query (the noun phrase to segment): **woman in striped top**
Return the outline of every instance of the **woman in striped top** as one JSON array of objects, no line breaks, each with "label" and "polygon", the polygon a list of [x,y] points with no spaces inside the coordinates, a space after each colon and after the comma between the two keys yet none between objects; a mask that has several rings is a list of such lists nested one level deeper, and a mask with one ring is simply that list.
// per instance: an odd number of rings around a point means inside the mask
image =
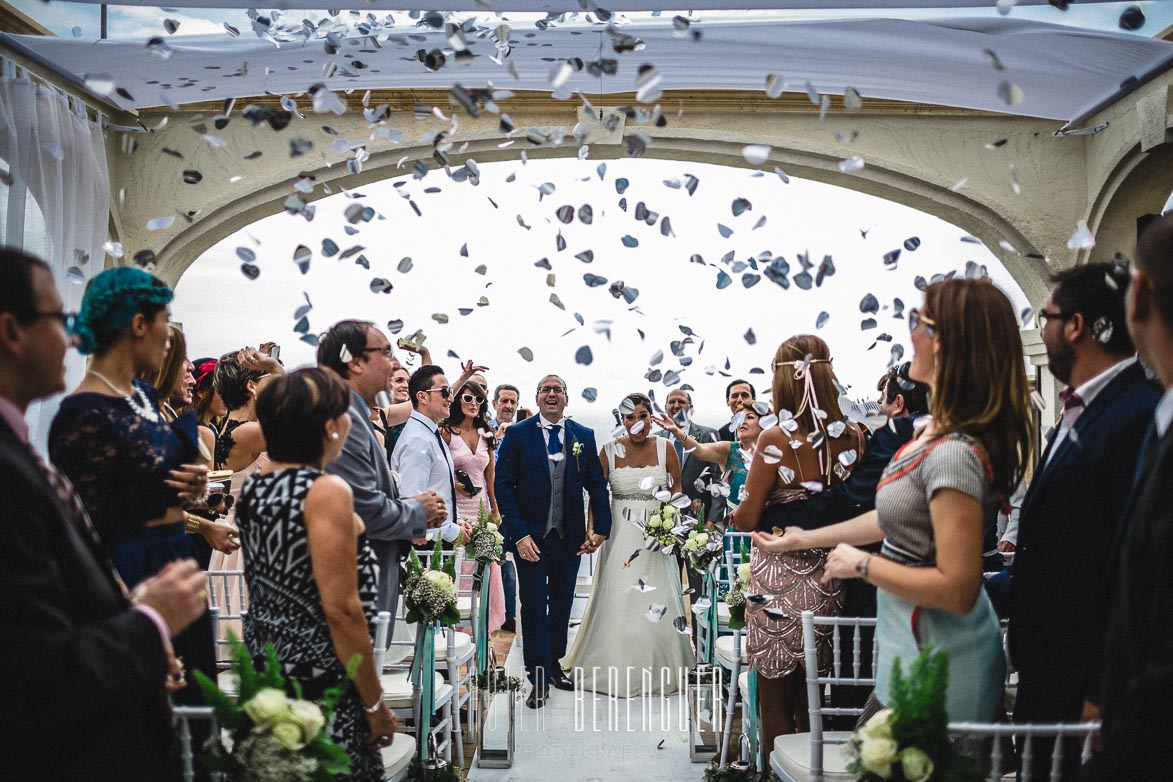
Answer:
[{"label": "woman in striped top", "polygon": [[[982,586],[982,545],[984,528],[996,523],[996,512],[1022,477],[1030,449],[1029,395],[1017,319],[1008,297],[987,280],[951,279],[927,287],[923,310],[911,310],[909,320],[914,356],[909,378],[930,385],[932,421],[891,460],[878,487],[876,510],[847,522],[809,531],[789,527],[781,537],[755,532],[754,543],[765,550],[782,551],[835,546],[826,563],[824,579],[863,578],[878,587],[878,657],[876,698],[887,704],[893,661],[899,659],[905,669],[924,645],[947,650],[951,660],[947,706],[951,720],[992,720],[1003,714],[1002,693],[1005,665],[999,624]],[[876,557],[855,547],[884,540],[882,553]]]}]

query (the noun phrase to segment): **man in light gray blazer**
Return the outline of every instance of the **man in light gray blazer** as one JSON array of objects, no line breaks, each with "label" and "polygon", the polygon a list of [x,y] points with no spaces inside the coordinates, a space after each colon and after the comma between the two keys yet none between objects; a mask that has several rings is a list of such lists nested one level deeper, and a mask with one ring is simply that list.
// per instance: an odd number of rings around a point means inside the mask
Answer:
[{"label": "man in light gray blazer", "polygon": [[364,523],[367,537],[380,563],[377,609],[391,612],[393,619],[398,598],[400,561],[412,539],[425,537],[427,527],[439,527],[448,515],[445,503],[434,491],[425,491],[408,499],[400,498],[385,451],[378,443],[370,418],[370,410],[379,391],[386,390],[393,366],[391,345],[386,336],[370,322],[347,320],[334,325],[319,341],[318,364],[339,374],[351,389],[351,428],[341,455],[326,470],[347,480],[353,491],[355,511]]}]

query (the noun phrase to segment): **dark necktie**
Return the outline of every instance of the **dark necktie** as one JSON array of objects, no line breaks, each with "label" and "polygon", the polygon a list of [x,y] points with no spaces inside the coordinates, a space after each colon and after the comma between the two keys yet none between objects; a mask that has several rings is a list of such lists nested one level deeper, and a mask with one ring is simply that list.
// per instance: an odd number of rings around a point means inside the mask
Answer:
[{"label": "dark necktie", "polygon": [[109,567],[115,581],[125,597],[129,599],[130,595],[124,583],[113,566],[105,556],[101,546],[101,541],[80,497],[68,479],[48,464],[32,446],[25,444],[28,452],[54,491],[65,510],[68,517],[85,540],[92,545],[94,554]]},{"label": "dark necktie", "polygon": [[1155,420],[1149,426],[1142,442],[1137,463],[1133,478],[1133,486],[1134,490],[1138,486],[1145,471],[1147,464],[1153,456],[1159,442]]},{"label": "dark necktie", "polygon": [[454,470],[449,457],[448,449],[438,429],[434,433],[438,442],[438,446],[444,457],[448,470],[447,472],[450,486],[451,500],[450,511],[455,514],[456,507],[456,492],[454,478]]},{"label": "dark necktie", "polygon": [[550,456],[562,455],[563,449],[559,435],[561,429],[561,425],[551,425],[549,428],[549,437],[547,450]]},{"label": "dark necktie", "polygon": [[1085,406],[1084,400],[1071,388],[1067,388],[1059,393],[1059,399],[1062,403],[1062,408],[1061,415],[1065,416],[1069,412]]}]

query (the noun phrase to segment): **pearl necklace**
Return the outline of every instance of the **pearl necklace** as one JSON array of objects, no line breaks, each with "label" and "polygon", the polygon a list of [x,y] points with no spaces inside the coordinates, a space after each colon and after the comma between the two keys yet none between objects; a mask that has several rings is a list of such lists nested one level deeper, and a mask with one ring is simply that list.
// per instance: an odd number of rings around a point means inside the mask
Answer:
[{"label": "pearl necklace", "polygon": [[159,413],[152,407],[140,388],[132,386],[134,392],[130,395],[120,389],[105,376],[93,369],[86,371],[100,380],[116,393],[122,396],[133,411],[141,417],[153,423],[158,423],[160,419]]}]

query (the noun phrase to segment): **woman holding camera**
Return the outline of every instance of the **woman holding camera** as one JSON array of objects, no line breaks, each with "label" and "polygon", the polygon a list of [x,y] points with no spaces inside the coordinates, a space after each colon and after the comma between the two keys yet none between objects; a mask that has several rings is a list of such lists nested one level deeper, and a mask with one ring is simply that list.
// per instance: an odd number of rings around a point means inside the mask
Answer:
[{"label": "woman holding camera", "polygon": [[[473,522],[477,519],[482,507],[494,523],[500,523],[494,488],[495,472],[495,443],[488,417],[487,389],[474,381],[469,380],[460,386],[448,417],[440,431],[450,448],[456,477],[457,517]],[[490,605],[489,633],[496,632],[505,620],[505,604],[500,565],[495,562],[490,568],[488,593]]]}]

